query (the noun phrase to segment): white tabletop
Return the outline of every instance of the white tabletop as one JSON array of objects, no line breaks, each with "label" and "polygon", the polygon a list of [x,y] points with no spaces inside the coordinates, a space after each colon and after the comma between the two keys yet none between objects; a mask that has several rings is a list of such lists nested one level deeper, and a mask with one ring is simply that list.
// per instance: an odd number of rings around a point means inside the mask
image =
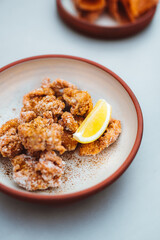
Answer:
[{"label": "white tabletop", "polygon": [[117,240],[160,240],[160,152],[159,154],[160,143],[159,137],[160,131],[160,78],[159,74],[160,64],[160,6],[159,6],[152,24],[142,33],[134,37],[117,41],[97,40],[86,37],[75,32],[64,25],[59,18],[56,12],[56,0],[0,0],[0,67],[19,59],[35,55],[48,54],[66,54],[78,56],[93,60],[106,66],[122,77],[132,89],[137,97],[141,105],[144,117],[144,135],[141,147],[135,159],[129,168],[119,180],[103,191],[96,195],[84,200],[66,206],[56,207],[23,202],[12,198],[0,192],[0,239],[7,240],[57,239],[72,240],[90,239],[95,240],[100,239]]}]

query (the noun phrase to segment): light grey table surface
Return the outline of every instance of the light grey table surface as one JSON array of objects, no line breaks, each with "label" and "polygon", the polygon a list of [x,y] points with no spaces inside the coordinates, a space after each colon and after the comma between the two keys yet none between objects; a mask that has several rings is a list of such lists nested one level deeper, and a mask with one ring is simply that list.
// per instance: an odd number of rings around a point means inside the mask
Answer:
[{"label": "light grey table surface", "polygon": [[106,66],[122,77],[132,89],[136,95],[141,105],[144,117],[144,134],[141,147],[135,159],[129,168],[119,180],[103,191],[94,196],[76,203],[73,203],[67,206],[56,207],[22,202],[0,193],[0,239],[5,240],[52,239],[79,240],[83,239],[120,240],[160,240],[160,155],[159,151],[160,147],[160,78],[159,74],[160,70],[160,5],[151,25],[142,33],[134,37],[128,39],[116,41],[97,40],[86,37],[71,30],[62,23],[57,14],[55,0],[0,0],[0,67],[19,59],[35,55],[46,54],[66,54],[78,56],[93,60]]}]

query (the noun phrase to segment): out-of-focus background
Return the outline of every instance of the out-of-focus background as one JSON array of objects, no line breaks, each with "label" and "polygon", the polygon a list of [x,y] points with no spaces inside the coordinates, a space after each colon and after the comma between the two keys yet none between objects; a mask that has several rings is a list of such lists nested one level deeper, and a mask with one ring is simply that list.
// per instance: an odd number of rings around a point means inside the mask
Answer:
[{"label": "out-of-focus background", "polygon": [[[92,39],[75,32],[65,26],[59,18],[56,9],[56,0],[0,0],[0,67],[19,59],[31,56],[45,54],[67,54],[87,58],[97,62],[109,68],[123,78],[132,89],[137,97],[141,105],[144,117],[144,135],[141,147],[135,159],[129,168],[119,180],[103,191],[96,195],[84,200],[64,206],[44,205],[22,202],[0,193],[0,239],[7,240],[58,239],[73,240],[90,239],[95,240],[99,239],[120,240],[160,240],[160,229],[159,225],[160,215],[160,159],[159,155],[160,111],[159,105],[160,101],[160,78],[159,74],[160,62],[160,3],[153,21],[147,29],[138,35],[127,39],[112,41]],[[4,104],[0,102],[0,108]]]}]

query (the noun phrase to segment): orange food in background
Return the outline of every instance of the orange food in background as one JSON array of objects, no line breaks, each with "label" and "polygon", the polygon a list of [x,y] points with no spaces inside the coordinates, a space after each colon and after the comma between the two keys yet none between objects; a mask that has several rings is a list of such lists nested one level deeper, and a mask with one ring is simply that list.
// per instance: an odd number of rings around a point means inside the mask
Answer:
[{"label": "orange food in background", "polygon": [[84,11],[89,11],[93,12],[94,11],[98,11],[104,9],[105,5],[106,7],[106,2],[108,1],[104,0],[74,0],[75,3],[78,8]]},{"label": "orange food in background", "polygon": [[106,7],[107,3],[106,5],[107,1],[105,0],[73,0],[74,3],[76,7],[79,14],[79,17],[82,19],[84,19],[89,22],[94,22],[102,13]]},{"label": "orange food in background", "polygon": [[109,14],[118,21],[122,21],[126,19],[132,22],[136,20],[136,18],[137,18],[146,12],[150,9],[158,4],[158,0],[73,0],[74,3],[79,13],[80,17],[92,22],[94,21],[105,11],[111,13]]},{"label": "orange food in background", "polygon": [[122,2],[126,11],[127,14],[130,20],[133,21],[138,17],[153,7],[158,3],[158,0],[122,0]]},{"label": "orange food in background", "polygon": [[120,15],[118,6],[119,0],[111,0],[109,1],[108,2],[108,8],[109,12],[116,20],[120,20]]}]

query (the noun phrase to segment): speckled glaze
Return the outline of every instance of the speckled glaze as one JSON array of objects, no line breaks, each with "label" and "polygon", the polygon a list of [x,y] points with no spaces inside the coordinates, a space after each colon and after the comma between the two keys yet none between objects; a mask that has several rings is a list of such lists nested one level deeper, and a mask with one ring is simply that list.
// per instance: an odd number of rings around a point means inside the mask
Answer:
[{"label": "speckled glaze", "polygon": [[[3,104],[0,110],[0,125],[9,119],[17,116],[20,109],[23,95],[29,91],[39,86],[41,81],[45,77],[50,77],[52,81],[59,77],[75,84],[80,88],[86,90],[91,94],[94,105],[98,99],[103,98],[107,100],[112,105],[113,111],[112,116],[117,119],[121,120],[122,126],[122,133],[117,142],[97,156],[84,157],[80,157],[77,151],[73,154],[67,153],[62,157],[66,164],[66,173],[63,179],[63,183],[60,188],[47,191],[37,192],[34,193],[23,190],[14,183],[11,177],[6,176],[2,162],[4,163],[6,159],[0,160],[0,190],[17,198],[29,201],[53,203],[60,203],[83,198],[93,194],[101,190],[116,180],[128,167],[134,158],[139,148],[141,142],[143,130],[143,119],[141,109],[137,100],[134,94],[124,81],[114,73],[105,67],[98,64],[92,61],[77,57],[61,55],[43,55],[20,60],[3,67],[0,72],[0,90],[1,88],[0,100]],[[9,166],[6,166],[6,171],[8,172]]]},{"label": "speckled glaze", "polygon": [[[73,11],[69,11],[69,7],[68,9],[65,7],[64,0],[57,0],[57,9],[60,16],[65,23],[75,30],[92,37],[97,38],[115,39],[124,38],[134,35],[140,32],[148,26],[152,20],[156,11],[156,7],[155,7],[151,9],[140,17],[133,23],[131,23],[119,24],[118,22],[115,24],[110,24],[110,20],[109,22],[106,18],[106,24],[102,24],[90,23],[78,17],[78,14],[73,14]],[[71,0],[67,0],[67,1],[71,1],[72,2]]]}]

